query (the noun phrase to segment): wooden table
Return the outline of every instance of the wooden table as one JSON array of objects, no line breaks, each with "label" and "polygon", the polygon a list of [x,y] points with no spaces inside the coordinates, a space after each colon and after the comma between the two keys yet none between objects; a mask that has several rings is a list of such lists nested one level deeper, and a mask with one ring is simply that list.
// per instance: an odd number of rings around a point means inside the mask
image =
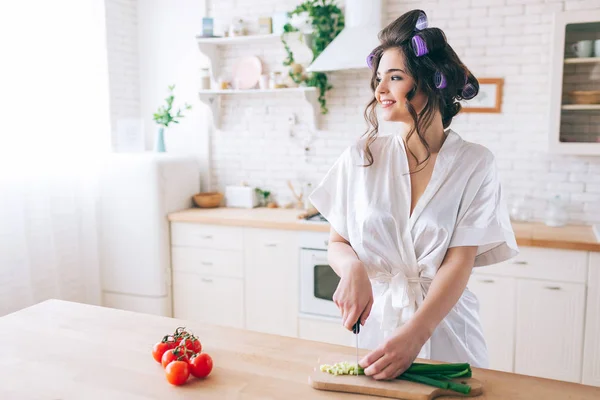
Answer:
[{"label": "wooden table", "polygon": [[[353,348],[207,325],[168,318],[55,300],[50,300],[0,318],[0,399],[6,400],[53,399],[104,399],[246,399],[366,399],[363,395],[344,394],[314,390],[307,383],[307,378],[319,358],[332,356],[347,359],[353,357]],[[211,375],[205,380],[191,379],[185,386],[175,387],[166,382],[162,368],[151,356],[151,346],[164,335],[171,332],[178,326],[187,326],[201,339],[205,351],[213,357],[215,366]],[[474,377],[483,381],[485,394],[478,398],[509,400],[600,399],[600,388],[474,368]]]}]

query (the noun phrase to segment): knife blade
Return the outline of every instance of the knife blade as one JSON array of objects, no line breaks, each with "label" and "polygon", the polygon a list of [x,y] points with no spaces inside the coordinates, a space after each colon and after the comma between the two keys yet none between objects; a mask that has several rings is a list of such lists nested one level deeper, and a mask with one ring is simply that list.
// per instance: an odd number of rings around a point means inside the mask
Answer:
[{"label": "knife blade", "polygon": [[353,329],[353,333],[355,334],[356,354],[356,364],[357,368],[356,372],[358,376],[359,351],[358,353],[360,326],[360,320],[354,324]]}]

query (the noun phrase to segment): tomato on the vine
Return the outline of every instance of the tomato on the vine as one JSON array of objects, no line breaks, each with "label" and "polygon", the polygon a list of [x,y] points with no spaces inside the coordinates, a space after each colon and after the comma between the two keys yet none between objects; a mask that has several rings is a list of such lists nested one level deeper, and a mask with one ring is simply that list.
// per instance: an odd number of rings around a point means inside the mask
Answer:
[{"label": "tomato on the vine", "polygon": [[194,354],[196,353],[200,353],[202,349],[202,347],[201,343],[197,337],[193,336],[187,336],[181,340],[180,345],[185,347],[189,350],[191,350]]},{"label": "tomato on the vine", "polygon": [[165,352],[176,347],[175,339],[171,335],[167,335],[159,342],[154,345],[152,351],[153,358],[158,362],[161,363],[162,357]]},{"label": "tomato on the vine", "polygon": [[203,378],[209,375],[212,370],[213,366],[213,361],[211,357],[205,353],[197,354],[192,357],[189,362],[190,368],[190,373],[194,376],[199,378]]},{"label": "tomato on the vine", "polygon": [[188,362],[189,360],[185,347],[181,346],[177,346],[177,347],[167,350],[163,355],[161,359],[162,368],[166,368],[171,362],[176,361],[181,361]]},{"label": "tomato on the vine", "polygon": [[169,383],[176,385],[180,385],[184,384],[187,380],[190,374],[189,367],[188,363],[184,361],[171,361],[165,369],[166,377]]}]

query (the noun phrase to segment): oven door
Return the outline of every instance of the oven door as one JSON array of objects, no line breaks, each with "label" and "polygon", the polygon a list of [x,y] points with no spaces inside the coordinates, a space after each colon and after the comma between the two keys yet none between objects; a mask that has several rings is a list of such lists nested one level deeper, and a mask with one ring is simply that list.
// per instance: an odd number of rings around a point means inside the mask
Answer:
[{"label": "oven door", "polygon": [[332,297],[338,285],[340,279],[327,262],[327,250],[301,249],[300,278],[300,313],[329,317],[340,318],[340,311],[334,303]]}]

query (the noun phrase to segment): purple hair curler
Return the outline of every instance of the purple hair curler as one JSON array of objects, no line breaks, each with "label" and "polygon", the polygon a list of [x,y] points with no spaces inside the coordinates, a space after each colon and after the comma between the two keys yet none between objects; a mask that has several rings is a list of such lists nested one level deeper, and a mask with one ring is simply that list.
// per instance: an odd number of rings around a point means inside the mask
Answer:
[{"label": "purple hair curler", "polygon": [[425,42],[420,36],[416,35],[412,37],[412,47],[414,52],[417,57],[420,57],[427,54],[428,50],[427,46]]},{"label": "purple hair curler", "polygon": [[447,86],[447,82],[445,76],[441,72],[437,71],[436,70],[434,77],[435,87],[438,89],[443,89]]},{"label": "purple hair curler", "polygon": [[475,88],[472,84],[468,83],[463,88],[462,92],[462,96],[465,100],[469,100],[475,97],[477,93]]},{"label": "purple hair curler", "polygon": [[367,57],[366,61],[369,68],[369,69],[373,69],[373,65],[372,62],[375,55],[372,53]]},{"label": "purple hair curler", "polygon": [[424,29],[428,27],[428,23],[427,16],[422,12],[421,12],[416,23],[415,29],[419,31]]}]

